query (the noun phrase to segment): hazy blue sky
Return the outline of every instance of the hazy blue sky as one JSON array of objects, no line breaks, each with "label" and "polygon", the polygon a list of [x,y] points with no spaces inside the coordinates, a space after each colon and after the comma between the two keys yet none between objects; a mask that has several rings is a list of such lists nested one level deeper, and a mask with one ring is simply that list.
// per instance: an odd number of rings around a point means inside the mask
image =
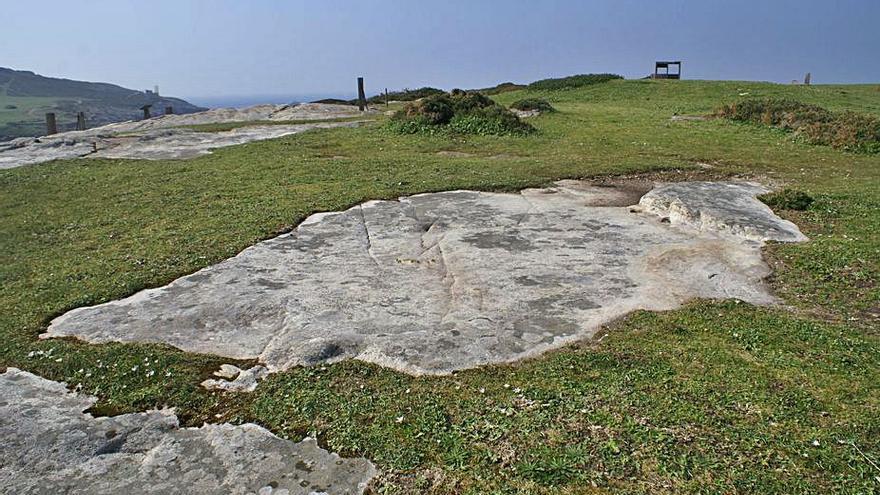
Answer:
[{"label": "hazy blue sky", "polygon": [[110,82],[141,90],[159,84],[163,94],[187,97],[227,95],[314,94],[353,93],[355,76],[364,74],[370,94],[384,87],[481,87],[504,81],[525,82],[545,77],[590,72],[616,72],[628,77],[642,77],[652,70],[654,59],[682,59],[686,78],[763,80],[788,82],[811,70],[814,82],[880,82],[880,0],[608,0],[435,0],[428,2],[393,0],[313,0],[192,1],[182,0],[30,1],[0,0],[0,66],[31,70],[44,75]]}]

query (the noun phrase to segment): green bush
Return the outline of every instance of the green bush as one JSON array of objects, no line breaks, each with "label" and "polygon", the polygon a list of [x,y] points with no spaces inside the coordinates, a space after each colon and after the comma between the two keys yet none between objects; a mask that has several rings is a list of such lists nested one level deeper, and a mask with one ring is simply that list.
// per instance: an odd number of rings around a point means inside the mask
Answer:
[{"label": "green bush", "polygon": [[[398,91],[388,92],[388,101],[412,101],[431,96],[445,93],[443,90],[430,87],[424,87],[416,89],[406,89]],[[377,104],[385,102],[386,95],[384,93],[370,97],[367,101],[368,103]]]},{"label": "green bush", "polygon": [[786,189],[762,195],[758,198],[774,210],[789,210],[804,211],[814,202],[813,198],[800,190]]},{"label": "green bush", "polygon": [[555,90],[580,87],[603,83],[617,79],[623,79],[622,76],[614,74],[582,74],[566,77],[545,79],[533,82],[528,85],[528,89],[535,90]]},{"label": "green bush", "polygon": [[812,144],[829,145],[835,148],[858,152],[875,153],[880,152],[880,118],[853,112],[835,113],[818,106],[785,99],[749,99],[720,107],[715,112],[715,116],[726,118],[737,121],[766,125],[792,132]]},{"label": "green bush", "polygon": [[470,91],[454,90],[449,93],[434,95],[406,104],[403,109],[395,113],[390,120],[388,126],[393,131],[403,134],[452,132],[466,134],[491,135],[524,135],[534,131],[532,126],[522,121],[515,115],[499,105],[483,94]]},{"label": "green bush", "polygon": [[495,106],[480,108],[472,111],[455,114],[448,127],[453,131],[464,134],[491,135],[509,135],[520,136],[527,135],[535,130],[532,126],[520,120],[517,116],[500,106]]},{"label": "green bush", "polygon": [[518,84],[511,82],[504,82],[492,87],[476,90],[479,92],[488,95],[495,95],[500,94],[506,92],[515,91],[523,89],[527,87],[526,85]]},{"label": "green bush", "polygon": [[546,99],[540,98],[529,98],[525,99],[519,100],[510,105],[511,108],[522,111],[537,111],[541,113],[546,113],[555,112],[556,110]]}]

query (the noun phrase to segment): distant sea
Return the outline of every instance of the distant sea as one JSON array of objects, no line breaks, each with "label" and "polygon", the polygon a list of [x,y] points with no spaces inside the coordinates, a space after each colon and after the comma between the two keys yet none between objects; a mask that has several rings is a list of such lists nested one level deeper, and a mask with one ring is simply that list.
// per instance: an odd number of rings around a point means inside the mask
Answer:
[{"label": "distant sea", "polygon": [[315,95],[303,94],[297,95],[258,95],[218,96],[200,97],[196,96],[190,97],[183,97],[183,99],[195,105],[208,108],[242,108],[262,104],[290,104],[313,101],[330,98],[346,99],[351,99],[355,97],[350,95],[328,94],[319,94]]}]

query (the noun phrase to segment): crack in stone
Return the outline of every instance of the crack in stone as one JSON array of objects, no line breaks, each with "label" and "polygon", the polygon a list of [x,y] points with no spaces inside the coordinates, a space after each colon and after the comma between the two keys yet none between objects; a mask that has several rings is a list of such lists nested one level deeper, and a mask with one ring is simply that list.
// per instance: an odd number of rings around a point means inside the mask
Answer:
[{"label": "crack in stone", "polygon": [[[444,313],[441,318],[440,323],[444,323],[454,308],[454,303],[456,299],[456,293],[455,288],[457,281],[457,279],[450,269],[448,262],[441,244],[437,242],[436,247],[440,256],[440,266],[442,267],[444,275],[443,280],[446,283],[448,292],[448,299],[447,306]],[[448,278],[450,281],[446,282]]]},{"label": "crack in stone", "polygon": [[379,269],[383,269],[379,261],[375,255],[373,251],[373,246],[372,237],[367,226],[363,209],[363,205],[358,205],[358,210],[360,215],[361,222],[365,236],[366,242],[366,250],[368,254],[373,262]]},{"label": "crack in stone", "polygon": [[515,225],[518,226],[530,215],[532,211],[537,211],[538,209],[534,203],[524,194],[521,192],[519,196],[526,202],[529,206],[526,211],[522,214],[518,220]]}]

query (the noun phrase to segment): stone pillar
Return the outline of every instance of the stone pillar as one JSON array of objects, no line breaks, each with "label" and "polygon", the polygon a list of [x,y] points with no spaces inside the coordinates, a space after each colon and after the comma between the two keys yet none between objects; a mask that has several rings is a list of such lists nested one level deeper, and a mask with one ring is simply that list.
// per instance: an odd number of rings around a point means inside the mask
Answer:
[{"label": "stone pillar", "polygon": [[46,113],[46,119],[47,135],[52,135],[57,133],[56,113]]},{"label": "stone pillar", "polygon": [[358,105],[360,111],[364,111],[366,107],[366,100],[364,88],[364,77],[357,77],[358,89]]}]

